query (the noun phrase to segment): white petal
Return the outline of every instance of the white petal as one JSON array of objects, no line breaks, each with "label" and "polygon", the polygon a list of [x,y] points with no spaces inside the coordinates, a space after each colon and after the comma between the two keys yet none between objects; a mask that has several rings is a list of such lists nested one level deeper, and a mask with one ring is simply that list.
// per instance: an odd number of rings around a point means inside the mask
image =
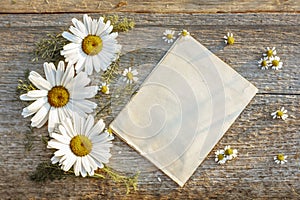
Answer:
[{"label": "white petal", "polygon": [[76,90],[79,90],[77,89],[83,87],[89,84],[91,80],[90,81],[90,77],[89,79],[88,76],[85,72],[81,72],[79,73],[67,84],[65,86],[71,93],[73,89],[74,90],[78,91]]},{"label": "white petal", "polygon": [[54,64],[52,63],[44,63],[44,69],[46,77],[46,78],[50,83],[53,86],[57,85],[56,84],[55,78],[56,74],[56,70]]},{"label": "white petal", "polygon": [[97,106],[97,104],[91,101],[87,100],[74,100],[73,103],[74,107],[76,107],[83,112],[88,113],[89,113],[93,112],[93,108],[94,110]]},{"label": "white petal", "polygon": [[77,44],[81,43],[82,39],[77,36],[74,35],[68,32],[64,31],[62,34],[63,37],[68,40],[74,43],[78,43]]},{"label": "white petal", "polygon": [[30,97],[26,94],[22,94],[21,96],[20,94],[20,100],[27,101],[31,101],[39,99],[36,97]]},{"label": "white petal", "polygon": [[64,163],[63,162],[64,166],[63,169],[64,171],[68,171],[74,164],[76,160],[76,156],[73,154],[71,153],[66,156],[68,156]]},{"label": "white petal", "polygon": [[28,78],[38,89],[43,90],[50,90],[52,87],[50,83],[42,77],[37,72],[33,71],[31,71],[29,76]]},{"label": "white petal", "polygon": [[71,138],[72,138],[76,135],[73,133],[75,133],[72,122],[70,118],[65,119],[67,120],[62,121],[62,125],[59,125],[59,129],[61,133],[62,134],[68,136]]},{"label": "white petal", "polygon": [[49,132],[53,132],[53,131],[57,124],[58,123],[60,122],[58,114],[58,112],[57,108],[53,107],[51,107],[49,114],[48,126],[48,130]]},{"label": "white petal", "polygon": [[62,78],[61,83],[63,86],[67,86],[65,85],[67,84],[71,81],[74,76],[74,74],[75,74],[73,65],[68,65],[64,74]]},{"label": "white petal", "polygon": [[69,145],[70,141],[71,138],[67,137],[65,136],[67,135],[65,135],[54,133],[53,132],[51,137],[64,144]]},{"label": "white petal", "polygon": [[84,127],[83,130],[84,128],[84,132],[81,133],[84,133],[87,137],[88,135],[88,134],[93,126],[94,126],[94,117],[92,115],[88,115],[88,116],[83,127]]},{"label": "white petal", "polygon": [[94,136],[99,134],[104,130],[105,126],[105,124],[101,118],[93,127],[90,131],[89,131],[87,136],[90,138],[94,137]]},{"label": "white petal", "polygon": [[92,58],[91,56],[87,56],[84,64],[85,66],[85,72],[89,75],[91,75],[93,71],[93,67]]},{"label": "white petal", "polygon": [[76,160],[76,161],[73,168],[74,170],[75,175],[78,176],[79,176],[79,175],[81,171],[81,157],[77,157]]},{"label": "white petal", "polygon": [[56,81],[56,85],[62,85],[61,80],[62,82],[62,78],[64,74],[65,68],[64,63],[65,62],[61,61],[58,63],[58,65],[56,73],[56,79],[55,77]]},{"label": "white petal", "polygon": [[79,30],[86,36],[88,35],[88,32],[86,28],[83,23],[75,18],[73,18],[72,21],[75,27]]},{"label": "white petal", "polygon": [[84,65],[83,65],[85,61],[86,57],[87,56],[83,57],[82,56],[79,60],[78,58],[78,61],[75,66],[76,72],[78,73],[82,71],[84,67]]},{"label": "white petal", "polygon": [[73,33],[73,34],[82,39],[83,39],[87,36],[79,30],[79,29],[72,26],[68,29]]},{"label": "white petal", "polygon": [[90,165],[89,161],[86,156],[83,156],[82,159],[82,163],[85,170],[86,171],[90,174],[91,170],[92,172],[93,170]]},{"label": "white petal", "polygon": [[48,91],[46,90],[31,90],[33,91],[29,91],[27,94],[28,97],[38,98],[42,97],[46,97],[48,95]]},{"label": "white petal", "polygon": [[87,87],[77,87],[77,88],[75,87],[71,93],[70,91],[70,97],[73,99],[80,99],[91,98],[95,96],[97,94],[98,88],[97,86],[91,86]]},{"label": "white petal", "polygon": [[84,14],[83,19],[84,24],[86,28],[87,29],[89,34],[91,34],[91,18],[86,14]]},{"label": "white petal", "polygon": [[38,99],[27,107],[23,109],[22,116],[27,117],[35,113],[43,106],[47,103],[47,99],[46,97],[44,98],[40,98]]},{"label": "white petal", "polygon": [[34,116],[31,120],[32,121],[31,126],[33,127],[37,127],[39,128],[44,125],[44,124],[47,120],[48,116],[48,112],[50,108],[50,104],[48,103],[46,103],[46,104],[39,109],[39,110]]}]

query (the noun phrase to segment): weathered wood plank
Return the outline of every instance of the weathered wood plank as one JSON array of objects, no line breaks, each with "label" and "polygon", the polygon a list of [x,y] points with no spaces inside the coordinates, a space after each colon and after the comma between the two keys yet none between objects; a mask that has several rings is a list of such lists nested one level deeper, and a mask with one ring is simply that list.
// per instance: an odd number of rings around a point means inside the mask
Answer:
[{"label": "weathered wood plank", "polygon": [[[30,118],[22,119],[21,110],[26,105],[19,101],[15,92],[18,78],[22,77],[25,69],[35,70],[42,73],[42,61],[35,63],[30,61],[32,57],[31,53],[34,47],[34,42],[41,38],[47,33],[62,30],[69,26],[72,17],[81,18],[81,14],[62,14],[40,15],[36,14],[20,15],[0,15],[0,34],[3,38],[0,44],[0,152],[0,197],[4,199],[98,199],[102,198],[117,199],[172,199],[176,198],[183,199],[192,198],[196,199],[217,198],[245,199],[262,198],[281,198],[296,199],[300,197],[299,173],[300,143],[299,130],[300,92],[298,59],[300,55],[299,41],[300,41],[299,14],[190,14],[125,14],[136,19],[137,27],[128,33],[121,33],[119,39],[123,47],[122,67],[127,67],[133,58],[134,66],[139,69],[140,84],[170,46],[162,42],[161,35],[166,27],[178,30],[186,28],[203,44],[259,88],[260,93],[252,101],[187,183],[184,188],[180,188],[159,170],[149,162],[123,142],[116,137],[112,151],[113,156],[109,164],[113,168],[122,172],[129,174],[141,171],[139,182],[139,191],[125,196],[125,189],[111,180],[71,178],[38,184],[29,180],[28,176],[40,162],[49,160],[52,152],[46,149],[41,137],[47,135],[47,128],[35,129],[32,135],[33,149],[27,152],[24,147],[24,143],[29,124]],[[260,58],[262,50],[267,46],[276,46],[280,57],[286,63],[283,70],[276,72],[271,70],[262,71],[257,68],[256,62]],[[214,151],[223,148],[226,144],[238,149],[239,155],[237,159],[223,166],[214,163]],[[272,119],[269,114],[284,105],[288,110],[291,117],[286,121]],[[237,43],[229,47],[224,47],[222,37],[228,31],[232,31],[236,36]],[[274,164],[273,157],[278,153],[285,153],[288,157],[288,163],[282,166]],[[95,74],[93,82],[100,83]],[[116,111],[121,108],[112,106],[112,110]],[[106,117],[105,121],[110,123],[111,117]]]},{"label": "weathered wood plank", "polygon": [[[141,170],[139,181],[139,191],[124,197],[124,188],[110,180],[104,180],[77,178],[68,178],[64,180],[50,181],[44,184],[38,184],[28,180],[28,174],[32,172],[35,166],[42,161],[47,161],[51,155],[51,151],[45,149],[45,145],[41,141],[41,135],[47,135],[46,127],[34,130],[34,147],[30,152],[25,152],[23,142],[28,120],[23,120],[19,113],[23,105],[12,98],[6,105],[11,112],[5,116],[11,121],[10,125],[3,122],[3,126],[11,126],[11,129],[1,129],[0,152],[7,152],[1,155],[0,171],[5,175],[0,177],[0,197],[27,198],[54,198],[63,199],[67,198],[76,199],[81,198],[85,199],[110,198],[122,199],[143,198],[177,198],[181,199],[192,198],[196,199],[221,197],[242,198],[264,197],[273,198],[287,198],[292,199],[299,198],[299,159],[300,155],[299,148],[300,143],[299,132],[299,95],[257,95],[229,130],[187,183],[184,188],[180,188],[172,181],[149,162],[119,139],[115,139],[110,166],[128,174]],[[214,151],[226,145],[230,145],[238,149],[240,155],[237,159],[221,167],[214,162]],[[286,121],[272,119],[269,113],[284,105],[292,116]],[[278,153],[285,153],[288,157],[288,163],[281,166],[274,163],[273,158]],[[160,177],[161,183],[157,178]]]},{"label": "weathered wood plank", "polygon": [[75,0],[68,0],[64,1],[54,0],[2,0],[1,5],[0,13],[55,13],[78,12],[134,12],[143,13],[147,12],[164,13],[210,13],[247,12],[300,12],[300,3],[296,0],[272,0],[274,1],[266,0],[223,0],[225,1],[213,0],[208,1],[202,0],[173,0],[165,1],[143,0],[85,0],[81,1]]},{"label": "weathered wood plank", "polygon": [[[299,44],[300,38],[300,14],[287,14],[283,15],[275,14],[256,14],[238,15],[230,14],[208,15],[201,15],[197,14],[191,15],[176,15],[139,14],[128,16],[135,19],[137,25],[135,29],[127,33],[120,33],[120,42],[123,46],[123,53],[144,55],[152,58],[147,64],[154,66],[170,46],[163,42],[161,38],[163,32],[165,28],[172,28],[178,31],[184,28],[188,29],[192,34],[196,38],[204,45],[246,78],[250,81],[258,88],[260,93],[275,93],[300,94],[300,86],[298,60],[300,56],[300,48]],[[29,62],[34,46],[34,43],[48,33],[51,32],[57,33],[67,29],[73,16],[81,19],[82,14],[44,15],[23,15],[0,15],[0,27],[1,35],[7,35],[6,39],[0,44],[0,52],[3,57],[1,64],[3,72],[12,71],[15,73],[4,76],[2,82],[7,83],[11,82],[12,76],[17,77],[22,77],[23,70],[20,70],[20,64],[26,61],[26,68],[31,69],[40,68],[40,64]],[[275,46],[279,55],[284,63],[283,69],[279,71],[269,70],[263,71],[258,68],[257,62],[260,58],[266,46]],[[225,46],[222,38],[228,31],[232,31],[236,37],[236,43],[232,46]],[[16,64],[12,66],[9,61],[13,58]],[[99,16],[95,14],[91,16]]]}]

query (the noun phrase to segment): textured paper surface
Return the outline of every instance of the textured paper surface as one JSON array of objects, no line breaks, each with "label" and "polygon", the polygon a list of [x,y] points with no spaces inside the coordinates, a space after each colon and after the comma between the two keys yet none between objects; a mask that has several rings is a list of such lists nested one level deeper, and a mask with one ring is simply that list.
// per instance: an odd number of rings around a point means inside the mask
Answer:
[{"label": "textured paper surface", "polygon": [[115,134],[119,136],[181,186],[186,182],[249,102],[258,91],[255,87],[193,38],[189,37],[188,39],[180,38],[176,41],[167,53],[141,86],[138,92],[130,101],[110,125]]}]

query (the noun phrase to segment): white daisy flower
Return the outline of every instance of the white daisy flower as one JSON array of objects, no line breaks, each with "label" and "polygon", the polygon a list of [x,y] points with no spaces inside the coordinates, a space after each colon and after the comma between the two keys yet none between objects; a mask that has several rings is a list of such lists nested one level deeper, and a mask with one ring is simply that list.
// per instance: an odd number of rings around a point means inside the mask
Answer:
[{"label": "white daisy flower", "polygon": [[124,76],[123,81],[126,81],[126,83],[132,84],[132,83],[137,81],[138,79],[139,78],[135,77],[138,73],[136,69],[134,70],[130,69],[132,68],[130,66],[129,68],[124,70],[122,75]]},{"label": "white daisy flower", "polygon": [[279,154],[276,156],[274,156],[274,161],[278,164],[283,164],[287,162],[286,158],[287,160],[287,156],[283,154]]},{"label": "white daisy flower", "polygon": [[238,151],[235,149],[231,149],[230,145],[226,146],[225,146],[224,150],[225,150],[224,154],[227,160],[231,160],[236,157],[237,157],[237,155]]},{"label": "white daisy flower", "polygon": [[271,64],[271,63],[268,57],[264,57],[263,59],[262,57],[258,63],[260,64],[258,66],[263,70],[268,69],[269,66],[270,68]]},{"label": "white daisy flower", "polygon": [[117,44],[116,38],[119,34],[116,32],[111,33],[113,26],[111,26],[109,20],[104,24],[104,18],[100,16],[99,20],[93,19],[85,14],[83,17],[83,23],[75,18],[72,19],[74,26],[70,26],[69,30],[73,33],[66,32],[66,31],[62,33],[62,36],[71,42],[63,47],[61,53],[65,58],[66,62],[68,62],[72,64],[76,64],[75,67],[77,73],[83,70],[89,75],[91,75],[94,68],[97,73],[101,69],[105,71],[112,62],[116,60],[121,49],[121,45]]},{"label": "white daisy flower", "polygon": [[269,58],[275,56],[277,54],[276,49],[274,46],[273,48],[267,47],[265,54],[264,52],[263,55],[264,57],[268,57]]},{"label": "white daisy flower", "polygon": [[59,164],[64,171],[68,171],[73,165],[74,172],[76,176],[80,175],[84,177],[88,174],[89,176],[93,176],[96,169],[104,167],[103,163],[108,163],[111,156],[110,151],[110,147],[112,147],[111,141],[114,137],[108,133],[102,132],[105,126],[105,125],[102,119],[95,124],[94,123],[94,119],[92,115],[90,115],[86,118],[81,117],[77,114],[73,114],[73,120],[66,118],[59,126],[59,133],[53,132],[51,136],[53,138],[48,143],[47,148],[52,148],[57,150],[51,160],[53,164],[59,163]]},{"label": "white daisy flower", "polygon": [[85,117],[87,113],[91,113],[97,104],[85,99],[94,97],[96,95],[98,88],[97,86],[86,86],[91,82],[86,73],[81,72],[74,77],[74,65],[68,65],[66,69],[63,61],[60,61],[57,68],[57,70],[53,63],[44,63],[44,68],[46,79],[44,79],[41,75],[34,71],[30,72],[29,79],[39,90],[34,90],[20,96],[20,99],[26,101],[35,101],[30,105],[23,109],[22,116],[27,117],[35,114],[31,120],[31,126],[39,128],[43,126],[48,119],[48,131],[51,132],[57,123],[69,116],[74,112],[76,112]]},{"label": "white daisy flower", "polygon": [[172,43],[173,42],[175,38],[174,33],[175,35],[175,31],[173,30],[171,30],[167,29],[163,34],[164,36],[162,38],[165,42],[170,43]]},{"label": "white daisy flower", "polygon": [[219,164],[224,164],[227,160],[225,156],[225,154],[224,150],[217,150],[215,153],[215,162],[217,162]]},{"label": "white daisy flower", "polygon": [[235,40],[232,33],[228,32],[226,37],[225,35],[224,38],[225,39],[224,42],[229,45],[230,45],[234,44]]},{"label": "white daisy flower", "polygon": [[185,29],[184,29],[179,33],[178,34],[178,35],[184,37],[182,38],[186,39],[190,37],[190,33]]},{"label": "white daisy flower", "polygon": [[281,109],[276,111],[272,113],[271,112],[271,117],[272,115],[273,119],[278,118],[280,118],[284,120],[288,118],[288,114],[287,113],[286,115],[287,111],[283,106]]},{"label": "white daisy flower", "polygon": [[277,70],[281,69],[283,65],[283,62],[280,61],[280,57],[276,56],[272,57],[271,56],[270,60],[272,68],[272,69]]},{"label": "white daisy flower", "polygon": [[109,94],[109,85],[105,82],[104,81],[101,85],[99,90],[104,94]]}]

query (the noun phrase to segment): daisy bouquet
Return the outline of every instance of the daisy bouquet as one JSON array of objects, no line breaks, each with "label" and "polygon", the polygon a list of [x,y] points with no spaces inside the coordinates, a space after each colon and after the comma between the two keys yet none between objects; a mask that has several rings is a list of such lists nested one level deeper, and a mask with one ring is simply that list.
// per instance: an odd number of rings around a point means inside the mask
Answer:
[{"label": "daisy bouquet", "polygon": [[[73,174],[84,177],[88,176],[105,178],[104,174],[98,174],[99,168],[108,175],[118,182],[124,182],[127,187],[128,194],[130,187],[136,188],[137,175],[131,177],[121,176],[106,166],[111,156],[110,150],[112,147],[113,134],[106,128],[103,119],[96,120],[94,113],[98,105],[92,100],[97,96],[110,94],[109,85],[110,80],[114,75],[118,67],[119,56],[121,51],[121,45],[117,42],[118,30],[126,31],[134,27],[134,23],[126,18],[121,22],[117,16],[101,17],[98,19],[93,19],[85,14],[82,21],[75,18],[72,19],[72,24],[69,28],[69,30],[55,36],[51,35],[46,39],[37,44],[36,56],[35,61],[41,58],[48,61],[43,64],[44,74],[33,71],[29,72],[27,80],[20,80],[18,88],[21,92],[20,99],[32,103],[23,109],[22,114],[25,117],[31,117],[31,127],[40,128],[47,124],[48,128],[48,134],[47,147],[54,150],[54,154],[51,159],[51,167],[48,165],[39,165],[39,171],[31,177],[40,177],[41,167],[45,166],[50,168],[57,167],[69,174]],[[130,68],[123,71],[125,83],[131,84],[136,81],[138,72]],[[95,85],[91,85],[91,75],[94,73],[101,73],[105,79],[100,86]]]}]

